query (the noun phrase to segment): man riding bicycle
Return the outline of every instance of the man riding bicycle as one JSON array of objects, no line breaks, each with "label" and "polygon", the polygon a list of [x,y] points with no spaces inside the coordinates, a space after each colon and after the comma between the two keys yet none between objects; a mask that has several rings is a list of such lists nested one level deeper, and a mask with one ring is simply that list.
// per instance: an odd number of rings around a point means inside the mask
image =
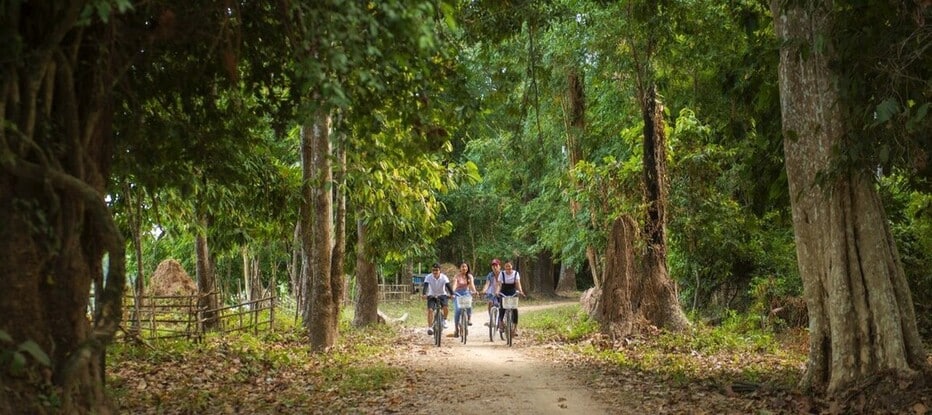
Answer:
[{"label": "man riding bicycle", "polygon": [[439,263],[435,263],[432,267],[432,273],[425,277],[422,291],[423,297],[427,299],[428,335],[433,335],[433,317],[432,307],[434,303],[439,301],[441,307],[444,320],[444,328],[448,317],[448,298],[453,292],[451,287],[449,278],[441,272]]}]

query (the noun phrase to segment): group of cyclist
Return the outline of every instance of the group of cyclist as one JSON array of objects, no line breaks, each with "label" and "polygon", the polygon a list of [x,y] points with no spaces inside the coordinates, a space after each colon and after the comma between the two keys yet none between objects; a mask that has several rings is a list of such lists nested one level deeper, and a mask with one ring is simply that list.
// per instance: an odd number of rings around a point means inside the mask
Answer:
[{"label": "group of cyclist", "polygon": [[[450,278],[441,272],[440,265],[436,263],[432,265],[432,273],[425,277],[422,293],[427,300],[428,335],[433,335],[433,319],[432,306],[439,300],[444,320],[444,328],[448,314],[448,298],[455,296],[464,296],[478,294],[469,265],[463,261],[451,284]],[[499,306],[502,295],[513,296],[517,294],[524,295],[521,285],[519,272],[515,270],[511,261],[505,261],[503,265],[499,259],[493,259],[490,264],[491,270],[486,277],[483,292],[489,303],[488,307]],[[467,313],[468,325],[472,325],[471,318],[471,309],[462,310],[457,308],[454,313],[454,321],[459,322],[461,313]],[[501,330],[505,310],[499,307],[498,326]],[[516,308],[513,315],[515,327],[513,336],[517,336],[518,313]],[[458,338],[461,328],[457,322],[453,336]]]}]

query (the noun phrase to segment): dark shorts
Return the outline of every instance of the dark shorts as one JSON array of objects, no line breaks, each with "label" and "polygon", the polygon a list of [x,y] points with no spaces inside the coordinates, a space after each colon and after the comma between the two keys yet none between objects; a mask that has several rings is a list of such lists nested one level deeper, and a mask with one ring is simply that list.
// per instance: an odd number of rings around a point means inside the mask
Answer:
[{"label": "dark shorts", "polygon": [[447,306],[448,301],[448,297],[446,296],[442,296],[438,297],[428,297],[427,302],[427,308],[431,310],[435,302],[439,300],[440,301],[440,305],[442,308]]}]

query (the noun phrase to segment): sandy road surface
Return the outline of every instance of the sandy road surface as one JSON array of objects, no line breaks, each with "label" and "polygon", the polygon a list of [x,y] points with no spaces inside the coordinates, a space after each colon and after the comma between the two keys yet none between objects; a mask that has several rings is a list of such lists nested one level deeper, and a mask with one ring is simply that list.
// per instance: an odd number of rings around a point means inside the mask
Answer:
[{"label": "sandy road surface", "polygon": [[[459,339],[445,336],[453,330],[445,330],[441,347],[435,347],[423,327],[407,329],[402,341],[407,343],[406,351],[400,354],[398,363],[405,366],[408,385],[423,392],[409,399],[399,408],[393,408],[403,413],[430,414],[444,412],[462,414],[595,414],[618,413],[598,402],[581,380],[586,374],[578,373],[542,358],[545,354],[535,352],[539,347],[520,337],[516,338],[512,348],[496,336],[494,343],[489,341],[488,328],[482,324],[488,319],[481,315],[474,318],[467,344],[463,345]],[[489,412],[490,408],[509,408],[507,410]]]}]

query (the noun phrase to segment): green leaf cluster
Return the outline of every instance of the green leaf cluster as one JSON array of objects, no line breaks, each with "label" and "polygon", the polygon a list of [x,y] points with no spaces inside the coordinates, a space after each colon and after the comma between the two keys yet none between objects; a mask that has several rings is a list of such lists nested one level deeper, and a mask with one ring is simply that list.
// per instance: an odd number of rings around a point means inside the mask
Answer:
[{"label": "green leaf cluster", "polygon": [[5,367],[8,374],[15,377],[22,376],[28,369],[30,363],[27,358],[31,358],[33,363],[47,368],[51,366],[51,360],[42,348],[33,340],[27,340],[20,343],[16,344],[11,336],[4,330],[0,330],[0,367]]}]

